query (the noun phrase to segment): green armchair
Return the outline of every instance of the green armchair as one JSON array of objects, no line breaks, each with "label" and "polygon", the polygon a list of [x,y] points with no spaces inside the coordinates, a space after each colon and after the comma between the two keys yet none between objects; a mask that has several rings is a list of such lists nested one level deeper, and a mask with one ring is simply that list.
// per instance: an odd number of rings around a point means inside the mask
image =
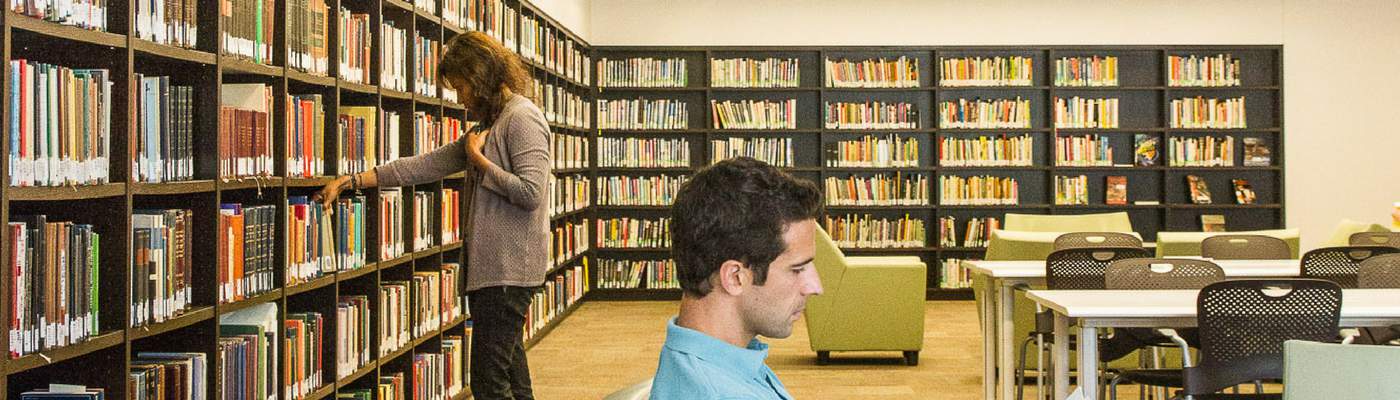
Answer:
[{"label": "green armchair", "polygon": [[919,352],[923,344],[927,267],[920,258],[911,256],[893,257],[846,257],[823,229],[817,229],[815,264],[825,293],[808,299],[805,315],[812,350],[817,352],[819,365],[827,364],[831,351],[902,351],[907,365],[917,365]]},{"label": "green armchair", "polygon": [[1158,232],[1156,247],[1156,257],[1201,256],[1201,242],[1209,237],[1219,235],[1260,235],[1278,238],[1283,240],[1288,244],[1293,258],[1299,258],[1299,240],[1300,234],[1298,229],[1279,229],[1277,230],[1239,231],[1231,232],[1170,232],[1164,231]]}]

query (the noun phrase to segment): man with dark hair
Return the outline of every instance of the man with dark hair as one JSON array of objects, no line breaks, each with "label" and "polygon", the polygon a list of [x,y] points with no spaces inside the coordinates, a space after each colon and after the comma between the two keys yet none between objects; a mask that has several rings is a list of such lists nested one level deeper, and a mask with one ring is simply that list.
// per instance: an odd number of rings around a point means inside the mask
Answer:
[{"label": "man with dark hair", "polygon": [[791,176],[753,158],[736,158],[713,165],[698,172],[678,191],[672,210],[673,255],[683,293],[679,315],[668,323],[667,336],[654,380],[650,399],[791,399],[790,395],[765,362],[768,347],[754,338],[759,335],[771,338],[786,338],[791,334],[793,322],[800,318],[808,297],[822,293],[821,283],[813,265],[816,218],[821,211],[821,195],[815,184]]}]

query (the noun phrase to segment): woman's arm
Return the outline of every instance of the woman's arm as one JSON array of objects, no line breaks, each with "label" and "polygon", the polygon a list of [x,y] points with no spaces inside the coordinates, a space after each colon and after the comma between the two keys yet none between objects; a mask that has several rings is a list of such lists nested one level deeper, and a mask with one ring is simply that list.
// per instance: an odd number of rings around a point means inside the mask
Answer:
[{"label": "woman's arm", "polygon": [[482,173],[481,186],[508,199],[510,203],[526,210],[533,210],[544,206],[547,200],[548,181],[550,173],[549,133],[548,128],[539,112],[521,112],[514,113],[507,127],[508,132],[502,140],[506,140],[506,146],[512,169],[508,171],[482,157],[471,155],[471,161]]},{"label": "woman's arm", "polygon": [[315,197],[327,206],[336,200],[341,191],[382,186],[406,186],[435,181],[453,173],[466,169],[465,140],[459,140],[427,153],[397,160],[370,170],[354,174],[340,176],[325,186]]}]

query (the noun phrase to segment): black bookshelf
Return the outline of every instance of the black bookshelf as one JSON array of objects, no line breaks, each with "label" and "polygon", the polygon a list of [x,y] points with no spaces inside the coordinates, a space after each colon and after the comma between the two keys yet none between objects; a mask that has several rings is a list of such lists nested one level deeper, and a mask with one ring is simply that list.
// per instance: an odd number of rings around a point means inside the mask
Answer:
[{"label": "black bookshelf", "polygon": [[[110,71],[113,85],[109,184],[70,187],[0,187],[0,217],[8,221],[11,215],[46,214],[55,220],[93,224],[102,237],[100,260],[100,333],[84,341],[3,361],[0,366],[0,399],[15,399],[22,392],[61,382],[105,388],[107,398],[128,399],[127,371],[137,351],[181,351],[205,353],[210,367],[207,398],[220,398],[218,344],[220,315],[267,303],[277,304],[279,319],[293,312],[320,312],[327,323],[322,383],[304,399],[332,398],[341,389],[372,388],[380,376],[397,373],[411,374],[411,360],[415,353],[439,353],[443,336],[463,336],[470,325],[467,317],[445,322],[388,356],[375,358],[347,377],[337,377],[334,351],[335,305],[339,295],[366,295],[372,298],[370,319],[376,322],[380,311],[374,299],[381,281],[405,279],[415,271],[437,271],[444,262],[463,265],[457,289],[465,287],[466,250],[462,242],[440,243],[436,234],[425,250],[412,252],[412,236],[405,238],[406,255],[380,261],[377,210],[380,189],[359,190],[366,198],[366,266],[287,285],[287,197],[312,195],[338,173],[335,158],[336,117],[344,106],[369,106],[400,112],[400,156],[412,156],[413,116],[416,111],[468,122],[464,105],[441,97],[413,94],[411,68],[406,92],[380,87],[380,21],[401,18],[411,40],[416,32],[441,43],[459,33],[473,29],[443,18],[441,0],[436,10],[422,10],[405,1],[387,0],[359,3],[328,0],[328,73],[322,76],[287,67],[286,0],[274,1],[277,28],[269,64],[259,64],[219,53],[220,20],[215,0],[199,0],[199,41],[192,49],[146,41],[136,36],[133,2],[119,0],[108,3],[108,32],[81,29],[4,11],[0,39],[5,60],[26,59],[73,68],[103,68]],[[275,160],[273,177],[219,178],[217,157],[220,95],[223,83],[264,83],[272,86],[274,106],[269,115],[274,154],[285,155],[290,147],[285,115],[287,95],[321,94],[326,108],[326,177],[291,177],[283,160]],[[191,308],[164,322],[128,327],[133,209],[186,208],[194,211],[193,243],[194,283]],[[136,137],[128,118],[136,100],[130,96],[134,74],[170,76],[173,83],[195,87],[195,180],[163,183],[136,183],[130,153]],[[274,289],[235,302],[219,303],[216,287],[216,224],[219,204],[229,202],[274,205],[277,210]],[[339,7],[371,16],[371,80],[358,84],[338,78],[336,54]],[[583,100],[591,100],[588,79],[563,67],[530,62],[527,67],[536,80],[564,88]],[[591,54],[588,43],[525,0],[507,0],[499,4],[519,14],[535,17],[560,40],[568,40],[583,57]],[[462,173],[432,183],[404,189],[405,217],[412,215],[411,190],[430,192],[439,201],[442,187],[464,190]],[[13,273],[0,272],[0,317],[9,320]],[[560,306],[553,320],[527,344],[532,346],[579,304]],[[555,130],[589,137],[588,125],[560,124]],[[9,95],[0,100],[0,120],[11,121]],[[9,163],[0,163],[0,181],[9,182]],[[9,356],[9,334],[0,336],[0,351]],[[453,400],[470,398],[470,387],[465,387]],[[370,351],[378,357],[379,338],[373,338]],[[584,252],[570,262],[577,266],[590,253]],[[585,216],[591,210],[584,208],[567,217]],[[10,257],[10,246],[3,247],[0,257]],[[407,53],[410,65],[415,62],[411,46]],[[7,139],[0,150],[11,155]],[[549,280],[564,270],[556,267]]]},{"label": "black bookshelf", "polygon": [[[927,205],[871,206],[828,206],[827,216],[862,215],[890,218],[908,215],[923,220],[928,242],[922,247],[893,249],[845,249],[849,254],[916,255],[929,264],[928,299],[971,299],[971,289],[939,287],[942,261],[982,257],[985,247],[962,247],[967,219],[1018,213],[1061,215],[1124,211],[1147,242],[1155,240],[1157,231],[1200,231],[1202,214],[1224,214],[1228,231],[1283,228],[1284,222],[1282,46],[1240,45],[1166,46],[882,46],[868,47],[788,46],[606,46],[595,47],[595,60],[643,57],[686,60],[687,80],[685,87],[598,87],[597,99],[686,99],[691,122],[686,130],[599,130],[599,137],[686,138],[692,146],[690,172],[711,163],[709,140],[733,137],[791,137],[796,164],[789,171],[822,184],[822,179],[887,173],[918,174],[930,177]],[[1003,135],[1032,137],[1032,166],[981,167],[945,166],[939,163],[939,147],[943,139]],[[1030,127],[1007,129],[951,129],[939,124],[938,102],[961,99],[997,99],[1018,97],[1031,101]],[[892,135],[919,141],[918,167],[848,168],[829,166],[826,145],[867,135]],[[825,101],[890,101],[912,103],[920,115],[916,129],[866,130],[826,129],[820,122]],[[798,98],[798,130],[721,130],[712,125],[709,101]],[[799,59],[800,81],[796,88],[712,88],[709,61],[737,57]],[[904,56],[919,63],[918,85],[895,88],[838,88],[825,85],[825,60],[895,59]],[[941,59],[977,57],[1029,57],[1034,67],[1027,86],[955,86],[940,82]],[[1180,129],[1169,126],[1172,99],[1197,96],[1220,98],[1246,96],[1249,129]],[[1020,204],[993,206],[941,205],[938,177],[984,175],[1018,178]],[[1167,72],[1168,56],[1211,56],[1228,53],[1241,61],[1241,85],[1224,87],[1169,87]],[[1172,137],[1230,136],[1235,142],[1235,167],[1181,167],[1168,165],[1166,145]],[[1118,98],[1119,127],[1111,129],[1065,129],[1054,126],[1054,98]],[[1056,86],[1054,79],[1054,61],[1062,57],[1096,56],[1118,57],[1118,86]],[[1056,137],[1098,135],[1107,139],[1114,150],[1114,163],[1130,166],[1056,166]],[[1054,176],[1087,176],[1089,201],[1086,205],[1055,205]],[[590,298],[625,299],[679,298],[679,291],[640,289],[598,289]],[[1264,167],[1244,167],[1242,138],[1261,138],[1271,151],[1271,165]],[[1158,155],[1154,166],[1135,166],[1132,161],[1136,133],[1158,138]],[[1105,205],[1106,176],[1126,176],[1129,184],[1126,205]],[[1209,183],[1214,205],[1191,204],[1185,175],[1198,175]],[[600,206],[594,208],[613,216],[649,217],[665,207]],[[1257,196],[1256,204],[1235,204],[1232,178],[1248,179]],[[939,218],[956,217],[956,247],[939,246]],[[660,173],[649,169],[596,168],[597,177]],[[594,250],[601,257],[638,257],[638,252]]]}]

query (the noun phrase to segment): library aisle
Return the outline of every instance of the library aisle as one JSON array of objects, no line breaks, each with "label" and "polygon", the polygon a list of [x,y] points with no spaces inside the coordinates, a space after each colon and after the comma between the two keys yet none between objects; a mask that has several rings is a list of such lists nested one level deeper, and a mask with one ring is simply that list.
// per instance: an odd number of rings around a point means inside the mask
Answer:
[{"label": "library aisle", "polygon": [[[977,399],[980,392],[981,353],[975,305],[972,301],[930,301],[925,303],[924,349],[918,366],[906,367],[888,353],[870,353],[871,357],[861,358],[864,353],[836,353],[830,366],[818,366],[808,344],[805,320],[798,319],[791,337],[781,340],[764,339],[771,347],[767,362],[795,398],[807,400],[834,399]],[[678,301],[636,301],[632,302],[585,302],[528,352],[536,398],[542,399],[599,399],[614,391],[651,377],[657,366],[657,358],[663,342],[666,320],[677,313]]]}]

